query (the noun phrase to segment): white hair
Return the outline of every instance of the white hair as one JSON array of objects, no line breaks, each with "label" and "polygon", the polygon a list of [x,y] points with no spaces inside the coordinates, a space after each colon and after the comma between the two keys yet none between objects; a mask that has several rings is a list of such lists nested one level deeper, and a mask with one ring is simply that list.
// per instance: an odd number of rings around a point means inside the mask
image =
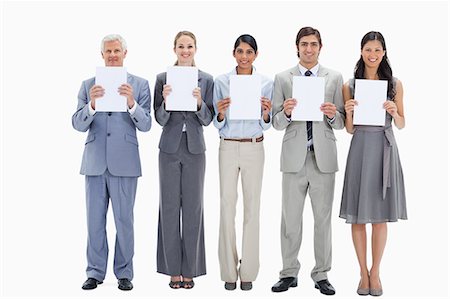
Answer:
[{"label": "white hair", "polygon": [[125,40],[121,35],[117,34],[110,34],[106,36],[105,36],[102,41],[101,44],[101,48],[102,54],[104,51],[104,46],[105,42],[114,41],[118,40],[121,44],[123,51],[127,50],[127,45]]}]

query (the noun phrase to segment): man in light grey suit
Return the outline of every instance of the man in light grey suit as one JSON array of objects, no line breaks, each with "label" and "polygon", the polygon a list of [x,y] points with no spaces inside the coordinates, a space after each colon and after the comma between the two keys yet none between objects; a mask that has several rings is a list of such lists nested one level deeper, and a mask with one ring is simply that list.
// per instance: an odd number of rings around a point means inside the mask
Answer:
[{"label": "man in light grey suit", "polygon": [[[296,43],[299,59],[299,64],[292,68],[276,75],[274,85],[273,125],[275,129],[280,130],[286,129],[282,144],[281,163],[281,170],[283,173],[282,198],[281,245],[282,250],[283,268],[280,273],[280,279],[271,289],[275,292],[282,292],[297,286],[297,276],[300,269],[298,254],[302,239],[302,215],[306,194],[309,193],[314,217],[314,248],[316,264],[311,273],[315,286],[322,294],[335,295],[335,290],[328,280],[327,273],[331,268],[331,217],[334,189],[335,173],[338,169],[337,161],[336,142],[333,129],[342,129],[344,125],[344,114],[342,90],[343,80],[342,75],[335,71],[325,68],[318,63],[318,58],[322,45],[320,34],[318,30],[310,27],[303,27],[297,34]],[[293,76],[313,76],[325,78],[325,97],[324,102],[320,108],[324,115],[323,121],[295,121],[291,120],[292,109],[302,109],[301,105],[297,105],[297,100],[292,98],[292,90]]]},{"label": "man in light grey suit", "polygon": [[[81,168],[81,174],[85,175],[88,236],[87,249],[87,257],[88,265],[86,271],[88,278],[81,287],[86,290],[93,289],[103,282],[106,274],[108,254],[108,247],[106,231],[106,218],[109,202],[111,200],[116,228],[116,235],[114,265],[114,273],[118,280],[118,288],[122,290],[132,290],[134,244],[133,211],[138,178],[141,174],[141,169],[136,128],[142,131],[149,131],[151,127],[150,104],[151,100],[148,81],[133,75],[127,74],[127,83],[118,87],[118,92],[127,99],[128,112],[95,112],[96,103],[106,93],[101,85],[95,85],[95,77],[83,82],[79,92],[77,110],[72,117],[72,124],[75,129],[82,132],[89,131],[86,141]],[[107,35],[101,42],[101,53],[107,67],[121,67],[127,54],[126,41],[119,35]]]}]

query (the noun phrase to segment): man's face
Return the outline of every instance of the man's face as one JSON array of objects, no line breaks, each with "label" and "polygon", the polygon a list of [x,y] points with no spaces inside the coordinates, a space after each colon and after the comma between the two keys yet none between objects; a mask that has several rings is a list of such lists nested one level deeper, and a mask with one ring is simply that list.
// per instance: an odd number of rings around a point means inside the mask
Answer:
[{"label": "man's face", "polygon": [[309,35],[301,38],[298,45],[298,49],[300,61],[301,64],[308,68],[313,66],[317,64],[319,55],[320,54],[321,46],[318,39],[315,35]]},{"label": "man's face", "polygon": [[118,40],[114,40],[116,41],[108,41],[104,43],[104,51],[102,54],[102,56],[105,62],[105,66],[117,66],[119,67],[123,66],[123,60],[125,59],[127,51],[123,51],[121,44]]}]

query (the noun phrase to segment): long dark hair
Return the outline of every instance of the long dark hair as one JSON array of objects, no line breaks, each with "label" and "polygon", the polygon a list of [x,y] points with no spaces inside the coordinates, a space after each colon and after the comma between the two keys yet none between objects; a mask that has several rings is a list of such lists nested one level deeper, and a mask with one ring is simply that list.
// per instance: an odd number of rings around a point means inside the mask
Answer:
[{"label": "long dark hair", "polygon": [[[387,95],[392,101],[395,96],[394,80],[392,74],[392,70],[387,54],[386,45],[385,40],[383,36],[380,32],[372,31],[364,35],[361,41],[361,51],[365,44],[370,41],[377,40],[380,42],[385,53],[379,66],[377,72],[379,79],[388,81],[388,88]],[[356,64],[354,71],[354,79],[365,79],[364,75],[365,71],[365,65],[361,54],[360,58]]]}]

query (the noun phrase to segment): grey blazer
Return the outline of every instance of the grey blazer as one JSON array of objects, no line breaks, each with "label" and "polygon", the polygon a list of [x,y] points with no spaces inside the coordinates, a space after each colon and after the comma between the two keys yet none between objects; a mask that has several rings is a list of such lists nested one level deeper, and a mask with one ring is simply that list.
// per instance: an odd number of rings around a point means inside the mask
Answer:
[{"label": "grey blazer", "polygon": [[[272,123],[275,129],[280,130],[286,129],[282,144],[281,163],[281,172],[296,172],[300,171],[304,164],[306,158],[307,146],[307,138],[306,121],[291,121],[285,116],[283,108],[283,102],[287,99],[292,97],[292,88],[293,76],[301,76],[299,68],[297,64],[296,66],[275,76],[274,84],[273,107],[273,118]],[[317,164],[320,171],[326,173],[332,173],[338,171],[336,140],[333,129],[342,129],[344,126],[344,110],[342,90],[343,82],[342,74],[319,65],[318,77],[325,77],[325,101],[335,103],[337,110],[336,117],[333,123],[328,122],[325,115],[323,121],[313,121],[313,134],[314,150]]]},{"label": "grey blazer", "polygon": [[151,127],[151,119],[150,112],[151,98],[148,81],[142,78],[128,74],[127,81],[132,87],[137,106],[134,114],[132,115],[128,112],[96,112],[92,117],[89,113],[88,103],[90,102],[89,90],[95,83],[95,78],[91,78],[87,80],[83,81],[78,96],[78,103],[77,110],[72,117],[72,124],[75,129],[82,132],[89,131],[85,144],[80,174],[93,176],[102,175],[107,168],[111,174],[115,176],[121,176],[134,177],[141,176],[141,169],[136,132],[136,127],[141,131],[149,131]]},{"label": "grey blazer", "polygon": [[213,77],[209,74],[199,70],[198,75],[198,85],[201,89],[201,93],[203,102],[200,109],[195,112],[166,111],[162,94],[163,87],[166,83],[166,72],[158,74],[155,85],[154,96],[154,107],[156,120],[163,128],[159,145],[160,150],[166,153],[175,153],[178,149],[181,140],[183,124],[186,123],[186,128],[188,147],[189,152],[193,154],[198,154],[203,153],[206,149],[203,133],[203,126],[209,125],[212,120],[214,114],[213,105],[213,88],[214,84]]}]

